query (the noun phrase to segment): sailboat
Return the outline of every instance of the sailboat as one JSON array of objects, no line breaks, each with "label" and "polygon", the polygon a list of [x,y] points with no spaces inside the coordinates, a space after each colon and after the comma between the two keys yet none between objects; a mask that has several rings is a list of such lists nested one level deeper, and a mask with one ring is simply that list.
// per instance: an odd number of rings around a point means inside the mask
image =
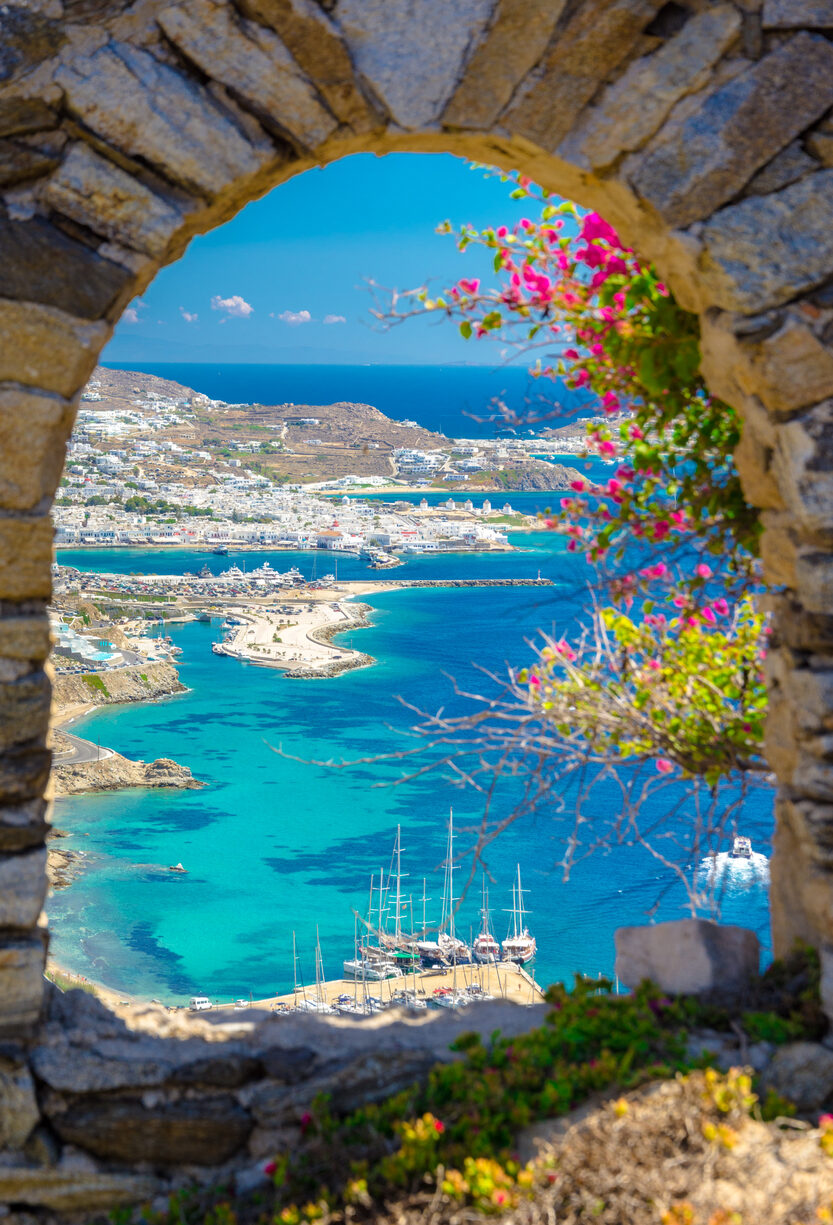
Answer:
[{"label": "sailboat", "polygon": [[441,928],[438,937],[438,944],[445,957],[455,965],[471,962],[471,951],[464,941],[457,938],[455,932],[455,900],[453,890],[453,874],[455,870],[453,859],[453,813],[450,809],[448,832],[447,853],[445,868]]},{"label": "sailboat", "polygon": [[520,868],[518,863],[517,870],[517,880],[512,887],[513,899],[511,929],[510,933],[502,943],[503,954],[505,959],[522,965],[532,960],[537,952],[536,940],[530,933],[524,922],[523,890],[521,884]]},{"label": "sailboat", "polygon": [[428,928],[426,910],[428,899],[426,895],[426,881],[423,877],[423,893],[422,897],[423,913],[423,919],[421,931],[416,942],[416,948],[423,966],[430,969],[436,968],[440,970],[448,966],[448,962],[437,940],[427,940]]},{"label": "sailboat", "polygon": [[472,950],[475,961],[481,964],[494,964],[500,960],[501,954],[500,946],[491,931],[487,889],[484,875],[482,883],[482,903],[481,914],[482,924],[480,932],[474,939],[472,945]]},{"label": "sailboat", "polygon": [[324,988],[325,981],[318,929],[316,926],[315,972],[316,978],[316,994],[310,998],[305,998],[297,1004],[298,1009],[307,1012],[331,1014],[335,1011],[331,1005],[327,1003]]}]

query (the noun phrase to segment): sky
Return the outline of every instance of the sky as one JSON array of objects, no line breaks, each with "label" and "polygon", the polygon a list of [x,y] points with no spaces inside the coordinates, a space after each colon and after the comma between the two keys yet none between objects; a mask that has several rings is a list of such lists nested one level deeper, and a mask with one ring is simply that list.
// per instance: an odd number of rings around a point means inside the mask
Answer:
[{"label": "sky", "polygon": [[429,282],[436,291],[464,276],[491,275],[489,254],[471,248],[460,255],[452,237],[434,233],[443,220],[480,226],[515,223],[534,205],[508,198],[513,185],[450,155],[401,153],[379,157],[363,153],[304,173],[279,186],[212,233],[196,238],[179,261],[162,270],[143,296],[128,307],[103,357],[107,361],[215,361],[333,363],[495,364],[495,344],[463,340],[452,323],[419,318],[385,331],[369,313],[374,301],[367,280],[389,289],[409,289]]}]

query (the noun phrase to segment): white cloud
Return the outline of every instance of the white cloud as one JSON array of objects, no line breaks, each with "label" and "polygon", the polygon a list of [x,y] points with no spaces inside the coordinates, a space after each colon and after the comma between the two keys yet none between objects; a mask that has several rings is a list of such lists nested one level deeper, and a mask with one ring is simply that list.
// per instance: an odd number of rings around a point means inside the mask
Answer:
[{"label": "white cloud", "polygon": [[215,294],[210,301],[212,310],[224,311],[226,317],[233,317],[246,318],[253,313],[254,308],[239,295],[233,295],[225,299]]},{"label": "white cloud", "polygon": [[182,316],[187,323],[192,323],[198,321],[198,314],[189,312],[182,305],[179,309]]},{"label": "white cloud", "polygon": [[145,302],[141,297],[137,297],[134,301],[124,312],[122,316],[122,321],[129,324],[136,324],[140,322],[139,311],[147,306]]},{"label": "white cloud", "polygon": [[335,314],[326,314],[322,322],[326,325],[346,323],[346,318],[343,316]]},{"label": "white cloud", "polygon": [[285,310],[276,317],[283,322],[291,326],[295,326],[311,322],[312,316],[308,310],[303,309],[296,312],[295,311]]}]

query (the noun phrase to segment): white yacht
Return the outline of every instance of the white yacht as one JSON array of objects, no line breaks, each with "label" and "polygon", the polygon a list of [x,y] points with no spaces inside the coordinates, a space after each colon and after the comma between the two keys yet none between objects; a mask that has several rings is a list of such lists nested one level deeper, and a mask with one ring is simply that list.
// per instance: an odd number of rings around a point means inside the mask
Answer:
[{"label": "white yacht", "polygon": [[524,922],[525,910],[523,904],[523,891],[521,885],[520,868],[518,864],[517,871],[517,881],[513,886],[513,901],[511,926],[509,935],[502,943],[503,957],[507,960],[523,965],[530,961],[535,957],[537,950],[536,940],[530,933]]}]

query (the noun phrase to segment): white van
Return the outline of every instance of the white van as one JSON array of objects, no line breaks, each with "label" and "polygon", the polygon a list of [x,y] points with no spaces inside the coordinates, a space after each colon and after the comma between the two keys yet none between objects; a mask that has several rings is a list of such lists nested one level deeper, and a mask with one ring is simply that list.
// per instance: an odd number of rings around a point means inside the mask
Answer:
[{"label": "white van", "polygon": [[190,998],[189,1005],[189,1010],[195,1011],[212,1010],[212,1003],[206,996],[196,996]]}]

